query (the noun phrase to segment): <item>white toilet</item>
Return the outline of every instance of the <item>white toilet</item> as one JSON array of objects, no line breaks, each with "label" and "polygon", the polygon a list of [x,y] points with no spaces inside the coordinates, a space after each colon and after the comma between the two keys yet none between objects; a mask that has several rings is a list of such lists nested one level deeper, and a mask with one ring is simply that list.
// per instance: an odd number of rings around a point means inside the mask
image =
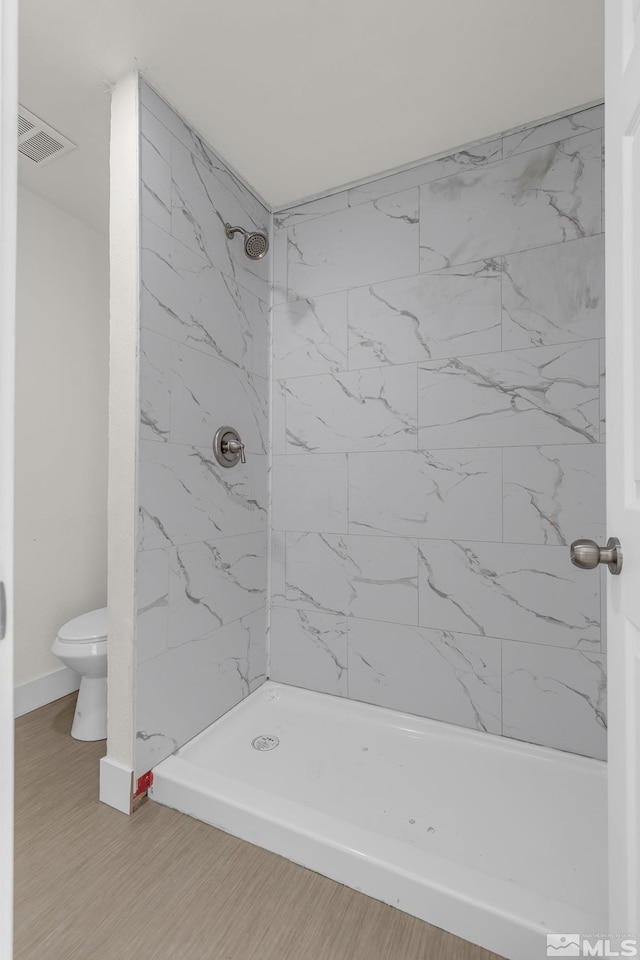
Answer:
[{"label": "white toilet", "polygon": [[80,675],[81,680],[71,734],[75,739],[89,741],[105,739],[107,735],[107,607],[81,615],[68,622],[60,629],[51,650],[67,666]]}]

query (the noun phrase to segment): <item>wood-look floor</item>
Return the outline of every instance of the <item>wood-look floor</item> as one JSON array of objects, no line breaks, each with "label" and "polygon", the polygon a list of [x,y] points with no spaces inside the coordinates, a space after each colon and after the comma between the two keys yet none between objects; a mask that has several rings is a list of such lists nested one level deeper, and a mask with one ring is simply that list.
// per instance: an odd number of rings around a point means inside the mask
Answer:
[{"label": "wood-look floor", "polygon": [[16,899],[15,960],[374,960],[492,960],[495,955],[286,860],[162,806],[147,802],[129,818],[98,802],[98,762],[105,744],[76,742],[69,735],[75,700],[73,694],[19,719],[16,724]]}]

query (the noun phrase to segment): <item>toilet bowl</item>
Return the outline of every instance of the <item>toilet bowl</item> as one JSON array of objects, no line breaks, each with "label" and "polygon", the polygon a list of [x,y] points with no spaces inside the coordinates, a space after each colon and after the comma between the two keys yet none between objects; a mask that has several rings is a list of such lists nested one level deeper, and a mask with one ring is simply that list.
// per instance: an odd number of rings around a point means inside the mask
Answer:
[{"label": "toilet bowl", "polygon": [[68,667],[80,675],[81,680],[71,734],[75,739],[87,741],[106,739],[107,733],[107,607],[81,615],[60,628],[51,648],[53,653]]}]

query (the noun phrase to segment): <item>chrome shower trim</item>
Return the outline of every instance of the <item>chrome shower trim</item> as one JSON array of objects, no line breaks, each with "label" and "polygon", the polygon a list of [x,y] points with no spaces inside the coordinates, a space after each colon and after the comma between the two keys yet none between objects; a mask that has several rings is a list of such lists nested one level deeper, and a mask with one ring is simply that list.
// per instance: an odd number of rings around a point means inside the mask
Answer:
[{"label": "chrome shower trim", "polygon": [[232,227],[230,223],[225,223],[225,233],[228,239],[232,239],[237,232],[242,233],[245,237],[248,235],[246,230],[240,226]]},{"label": "chrome shower trim", "polygon": [[269,240],[267,236],[264,232],[260,231],[249,232],[243,228],[238,226],[233,226],[229,223],[225,223],[225,234],[230,240],[238,232],[242,234],[244,238],[244,250],[247,257],[253,260],[258,260],[263,258],[269,250]]}]

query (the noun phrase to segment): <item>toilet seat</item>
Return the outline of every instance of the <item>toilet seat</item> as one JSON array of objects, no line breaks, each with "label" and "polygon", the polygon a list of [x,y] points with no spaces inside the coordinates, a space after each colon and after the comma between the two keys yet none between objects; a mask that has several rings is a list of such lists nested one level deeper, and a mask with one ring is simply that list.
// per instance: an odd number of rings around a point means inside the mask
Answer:
[{"label": "toilet seat", "polygon": [[94,643],[107,638],[107,608],[105,607],[79,616],[65,624],[58,632],[58,638],[65,643]]}]

